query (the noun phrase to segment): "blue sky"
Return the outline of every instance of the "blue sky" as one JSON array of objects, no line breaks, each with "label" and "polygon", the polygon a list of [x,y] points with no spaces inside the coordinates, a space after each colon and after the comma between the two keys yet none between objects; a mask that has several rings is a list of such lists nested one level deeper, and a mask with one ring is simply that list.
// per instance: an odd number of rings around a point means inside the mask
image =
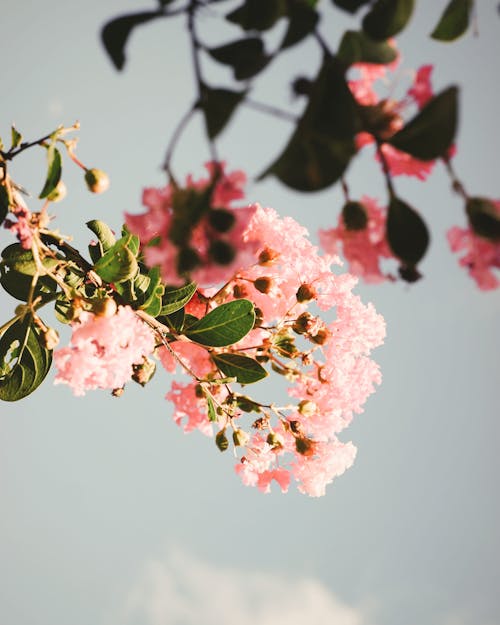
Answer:
[{"label": "blue sky", "polygon": [[[445,233],[450,226],[464,224],[464,214],[441,167],[426,185],[397,179],[399,192],[421,210],[432,227],[432,246],[421,268],[426,277],[416,285],[359,286],[357,291],[387,318],[387,343],[374,354],[382,369],[384,382],[343,437],[359,447],[355,465],[317,501],[295,493],[263,495],[240,484],[229,457],[219,454],[211,441],[199,434],[184,435],[171,421],[171,408],[164,398],[170,381],[160,372],[146,390],[131,387],[119,401],[100,391],[78,399],[49,379],[37,393],[17,404],[0,404],[0,622],[12,625],[213,625],[282,625],[297,625],[307,618],[311,625],[497,625],[500,621],[498,606],[499,513],[498,498],[498,321],[499,293],[480,293],[446,248]],[[90,237],[83,223],[97,217],[118,228],[124,211],[139,212],[141,188],[165,182],[160,167],[169,135],[191,99],[193,85],[183,22],[163,21],[139,28],[130,41],[128,65],[122,75],[114,72],[98,40],[99,26],[118,13],[155,6],[146,0],[71,3],[52,0],[46,2],[2,3],[2,93],[0,134],[5,137],[13,120],[28,138],[35,138],[61,123],[81,122],[79,156],[86,164],[106,169],[113,183],[108,193],[96,198],[85,192],[78,169],[67,166],[68,198],[57,206],[58,226],[83,247]],[[436,90],[455,82],[463,87],[456,167],[471,193],[498,198],[498,91],[494,63],[499,51],[497,3],[479,3],[479,35],[448,46],[427,39],[443,3],[421,2],[412,27],[399,39],[406,67],[434,62]],[[287,123],[244,110],[221,138],[219,150],[231,167],[241,167],[256,176],[291,131]],[[249,186],[248,197],[303,222],[312,233],[333,223],[342,202],[338,188],[310,196],[294,193],[269,179]],[[313,74],[318,54],[306,45],[263,74],[255,98],[288,106],[285,77],[292,71]],[[200,173],[208,154],[196,119],[185,135],[173,164],[179,174]],[[352,192],[384,198],[383,180],[369,157],[357,161],[347,175]],[[37,194],[43,157],[41,151],[15,163],[14,175]],[[208,15],[204,20],[213,43],[238,34]],[[349,20],[332,13],[322,29],[333,42]],[[13,303],[1,294],[2,318],[8,318]],[[221,81],[228,75],[217,68],[211,78]]]}]

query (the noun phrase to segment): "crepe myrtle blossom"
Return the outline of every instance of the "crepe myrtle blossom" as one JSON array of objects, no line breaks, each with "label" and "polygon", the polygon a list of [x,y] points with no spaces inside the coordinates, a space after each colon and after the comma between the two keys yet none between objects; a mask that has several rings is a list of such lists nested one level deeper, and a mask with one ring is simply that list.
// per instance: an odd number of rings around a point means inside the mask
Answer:
[{"label": "crepe myrtle blossom", "polygon": [[[392,97],[387,88],[387,84],[394,81],[399,63],[399,56],[393,63],[386,65],[360,63],[353,65],[354,77],[347,82],[358,103],[364,106],[365,124],[370,131],[358,133],[356,140],[358,148],[374,143],[376,137],[382,142],[381,149],[388,164],[392,176],[403,175],[413,176],[424,181],[432,171],[435,161],[421,161],[383,142],[402,129],[412,110],[421,110],[433,95],[431,80],[433,65],[423,65],[414,74],[412,84],[400,100]],[[379,95],[380,90],[383,95]]]},{"label": "crepe myrtle blossom", "polygon": [[[461,228],[455,225],[447,233],[447,238],[452,252],[460,254],[459,264],[467,269],[469,274],[475,281],[480,290],[492,290],[497,288],[500,284],[499,278],[495,274],[494,270],[500,269],[500,242],[490,240],[476,234],[470,227],[466,228]],[[491,201],[497,210],[497,213],[500,217],[500,201]]]},{"label": "crepe myrtle blossom", "polygon": [[380,267],[381,260],[395,258],[388,244],[386,237],[386,210],[379,205],[376,200],[364,195],[359,203],[366,216],[366,223],[360,228],[349,227],[341,211],[339,217],[337,227],[319,231],[319,237],[322,248],[328,253],[332,254],[341,253],[349,264],[349,271],[355,275],[362,277],[365,282],[374,284],[394,279],[391,275],[385,274]]},{"label": "crepe myrtle blossom", "polygon": [[[207,351],[203,346],[187,341],[174,341],[158,349],[159,358],[168,372],[180,371],[196,378],[186,383],[173,381],[167,397],[174,405],[174,421],[187,432],[197,429],[207,435],[212,435],[221,452],[232,446],[238,458],[235,470],[245,484],[269,493],[273,482],[285,493],[293,479],[301,492],[314,496],[324,495],[327,484],[351,466],[356,452],[353,443],[340,441],[338,435],[363,408],[365,402],[381,379],[379,368],[370,357],[371,350],[382,343],[385,335],[384,321],[371,304],[365,305],[352,291],[358,279],[349,274],[337,275],[334,271],[341,263],[335,255],[320,255],[317,248],[308,240],[308,231],[290,217],[280,218],[275,210],[255,204],[240,238],[247,251],[247,261],[220,287],[200,287],[188,309],[198,315],[219,305],[243,297],[254,303],[257,317],[254,328],[236,345]],[[213,355],[236,353],[253,359],[284,378],[288,384],[288,395],[280,407],[276,401],[256,400],[226,384],[216,383],[221,376]],[[210,421],[208,400],[216,409]]]},{"label": "crepe myrtle blossom", "polygon": [[119,389],[132,378],[134,365],[141,365],[146,357],[153,352],[155,345],[155,338],[151,329],[137,317],[132,308],[128,306],[119,306],[114,314],[106,315],[98,315],[85,311],[80,312],[79,317],[72,324],[72,336],[69,345],[54,352],[54,360],[58,370],[54,384],[68,384],[77,396],[84,395],[87,390],[100,389]]}]

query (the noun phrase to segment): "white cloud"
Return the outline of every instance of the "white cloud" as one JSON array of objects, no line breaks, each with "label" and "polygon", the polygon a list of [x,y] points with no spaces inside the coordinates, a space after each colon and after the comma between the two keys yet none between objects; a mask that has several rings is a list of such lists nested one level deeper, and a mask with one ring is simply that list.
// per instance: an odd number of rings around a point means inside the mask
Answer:
[{"label": "white cloud", "polygon": [[225,568],[202,562],[178,551],[161,560],[149,562],[136,586],[129,595],[120,624],[125,625],[332,625],[369,625],[361,610],[352,608],[341,601],[319,580],[305,577],[299,579],[262,572]]}]

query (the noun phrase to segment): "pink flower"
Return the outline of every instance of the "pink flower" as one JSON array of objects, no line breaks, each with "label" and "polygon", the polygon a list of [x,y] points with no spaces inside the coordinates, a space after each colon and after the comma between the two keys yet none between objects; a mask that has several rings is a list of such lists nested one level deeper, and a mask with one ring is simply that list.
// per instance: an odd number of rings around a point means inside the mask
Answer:
[{"label": "pink flower", "polygon": [[10,207],[10,212],[17,218],[17,222],[10,219],[4,219],[4,227],[11,231],[17,238],[24,249],[30,249],[32,244],[33,234],[31,222],[32,215],[20,194],[14,190],[13,195],[14,205]]},{"label": "pink flower", "polygon": [[58,370],[55,380],[56,384],[64,383],[71,386],[75,395],[84,395],[85,391],[98,388],[107,389],[121,388],[133,375],[132,365],[143,363],[143,358],[153,352],[155,345],[155,338],[152,330],[141,321],[129,306],[119,306],[116,314],[110,317],[100,317],[88,312],[82,312],[78,320],[72,323],[73,332],[69,346],[58,350],[54,353],[54,360]]},{"label": "pink flower", "polygon": [[337,227],[319,231],[319,237],[321,245],[326,252],[332,254],[341,253],[349,263],[349,272],[361,277],[368,283],[378,283],[392,279],[389,275],[383,273],[379,265],[382,259],[396,258],[390,249],[386,237],[386,211],[378,205],[376,200],[363,195],[361,203],[365,209],[368,221],[366,227],[361,230],[347,230],[342,214],[340,214]]},{"label": "pink flower", "polygon": [[[366,107],[367,124],[373,126],[373,132],[382,140],[389,138],[404,126],[402,114],[412,107],[420,110],[432,98],[433,94],[431,82],[432,66],[428,65],[421,66],[416,72],[411,86],[407,91],[405,96],[399,100],[390,97],[381,98],[375,88],[377,81],[386,82],[396,64],[387,65],[357,64],[353,66],[360,76],[348,82],[349,86],[357,101]],[[383,143],[381,149],[386,159],[392,175],[407,175],[416,177],[421,180],[425,180],[431,172],[434,166],[434,161],[422,161],[396,149],[387,143]],[[361,148],[376,141],[370,132],[362,132],[357,135],[356,139],[357,147]]]},{"label": "pink flower", "polygon": [[[500,268],[500,242],[495,242],[475,234],[471,228],[462,228],[455,226],[450,229],[447,234],[448,241],[452,252],[459,253],[463,252],[464,254],[459,261],[460,265],[467,268],[470,276],[474,279],[481,290],[492,290],[498,287],[500,283],[498,278],[492,270]],[[498,213],[500,214],[500,201],[493,201]]]}]

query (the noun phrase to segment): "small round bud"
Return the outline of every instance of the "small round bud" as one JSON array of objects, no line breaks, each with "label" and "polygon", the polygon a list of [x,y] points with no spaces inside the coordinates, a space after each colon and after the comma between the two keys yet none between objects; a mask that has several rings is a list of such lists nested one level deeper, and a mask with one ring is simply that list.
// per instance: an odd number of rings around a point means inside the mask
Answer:
[{"label": "small round bud", "polygon": [[297,452],[302,455],[307,456],[305,457],[314,455],[314,442],[307,438],[297,437],[295,440],[296,448]]},{"label": "small round bud", "polygon": [[317,404],[315,402],[308,400],[302,400],[298,405],[298,411],[302,416],[307,417],[311,417],[317,412],[318,408]]},{"label": "small round bud", "polygon": [[235,258],[236,252],[235,248],[230,244],[225,241],[221,240],[216,240],[211,243],[208,251],[209,255],[214,261],[216,263],[220,265],[227,265],[231,263]]},{"label": "small round bud", "polygon": [[195,396],[200,399],[205,397],[205,392],[204,394],[203,388],[201,384],[197,384],[195,387]]},{"label": "small round bud", "polygon": [[310,301],[316,297],[316,292],[312,286],[308,284],[304,283],[300,285],[300,286],[296,293],[296,298],[299,303]]},{"label": "small round bud", "polygon": [[255,288],[260,292],[264,294],[268,294],[273,286],[274,282],[272,278],[264,276],[256,279],[253,283]]},{"label": "small round bud", "polygon": [[56,202],[60,201],[66,197],[67,193],[67,189],[65,184],[61,179],[53,190],[47,197],[47,201],[48,200],[52,202]]},{"label": "small round bud", "polygon": [[217,434],[215,438],[215,442],[218,449],[222,452],[227,450],[229,445],[229,442],[225,434],[225,430],[220,430]]},{"label": "small round bud", "polygon": [[58,332],[54,329],[49,327],[41,334],[43,344],[47,350],[53,350],[57,346],[59,342],[59,336]]},{"label": "small round bud", "polygon": [[255,318],[254,327],[260,326],[263,320],[263,312],[259,307],[255,307],[254,310],[255,314]]},{"label": "small round bud", "polygon": [[245,446],[248,442],[250,438],[248,434],[244,431],[238,428],[239,429],[234,430],[233,433],[232,438],[233,436],[233,442],[235,446]]},{"label": "small round bud", "polygon": [[278,257],[279,253],[274,250],[270,248],[266,247],[261,251],[259,255],[258,260],[259,265],[263,266],[267,266],[272,264]]},{"label": "small round bud", "polygon": [[113,397],[117,397],[117,398],[122,396],[124,392],[124,387],[120,387],[112,390],[112,393],[111,393]]},{"label": "small round bud", "polygon": [[304,312],[296,319],[292,326],[293,331],[299,334],[304,334],[308,329],[312,319],[312,315],[308,312]]},{"label": "small round bud", "polygon": [[284,442],[283,437],[275,432],[270,432],[267,437],[266,442],[273,447],[276,448],[282,447]]},{"label": "small round bud", "polygon": [[241,298],[245,298],[248,294],[248,289],[242,284],[235,284],[233,288],[233,296],[237,299]]},{"label": "small round bud", "polygon": [[84,178],[88,188],[91,192],[97,194],[105,192],[109,187],[110,182],[107,174],[103,171],[99,169],[93,168],[86,170]]},{"label": "small round bud", "polygon": [[326,328],[321,328],[315,335],[310,337],[311,341],[317,344],[318,345],[323,345],[329,338],[331,334],[329,330]]},{"label": "small round bud", "polygon": [[99,299],[93,302],[92,303],[92,312],[97,316],[109,318],[115,315],[117,311],[117,305],[114,299],[107,297],[108,298]]},{"label": "small round bud", "polygon": [[144,358],[143,363],[137,365],[133,365],[133,372],[132,379],[139,384],[144,387],[152,378],[156,370],[156,364],[151,360],[145,357]]},{"label": "small round bud", "polygon": [[299,96],[304,95],[308,95],[311,93],[313,82],[307,78],[302,76],[295,79],[292,84],[292,90],[295,96]]},{"label": "small round bud", "polygon": [[233,213],[225,209],[214,209],[210,211],[208,218],[210,224],[217,232],[224,233],[229,231],[234,225],[235,221],[235,217]]},{"label": "small round bud", "polygon": [[342,217],[346,230],[354,231],[363,230],[366,228],[368,222],[368,218],[365,207],[359,202],[350,201],[345,204],[342,210]]}]

